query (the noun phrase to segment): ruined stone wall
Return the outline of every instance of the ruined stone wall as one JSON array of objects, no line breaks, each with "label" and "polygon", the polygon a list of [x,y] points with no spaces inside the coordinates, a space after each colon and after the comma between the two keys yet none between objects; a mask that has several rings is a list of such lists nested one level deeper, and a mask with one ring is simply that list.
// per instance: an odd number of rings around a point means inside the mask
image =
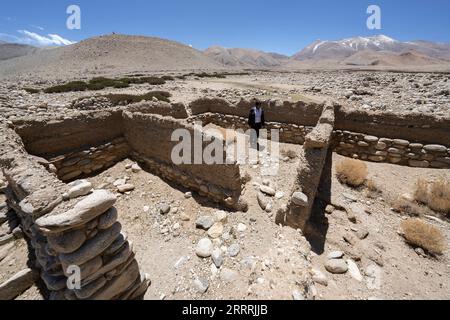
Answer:
[{"label": "ruined stone wall", "polygon": [[423,144],[401,139],[378,138],[379,137],[346,131],[336,130],[334,134],[334,150],[338,153],[345,156],[375,162],[384,162],[414,167],[429,168],[450,168],[450,150],[446,146],[433,144]]},{"label": "ruined stone wall", "polygon": [[108,168],[120,161],[128,157],[130,153],[129,145],[124,137],[120,137],[108,142],[100,145],[88,147],[83,150],[60,155],[48,159],[49,164],[53,166],[54,171],[60,180],[65,181],[69,181],[76,178],[95,173]]},{"label": "ruined stone wall", "polygon": [[299,166],[297,170],[297,175],[289,202],[285,208],[281,208],[277,214],[277,223],[280,223],[304,230],[307,223],[310,217],[324,168],[331,149],[329,148],[332,138],[333,128],[335,120],[334,107],[331,103],[327,103],[324,108],[318,123],[311,132],[306,136],[305,143],[299,154]]},{"label": "ruined stone wall", "polygon": [[[50,293],[49,299],[65,300],[90,299],[104,300],[115,299],[134,299],[144,294],[149,286],[148,276],[140,273],[131,245],[127,240],[117,219],[117,210],[113,207],[116,200],[114,195],[104,190],[91,190],[90,184],[65,185],[27,153],[18,135],[10,128],[0,127],[0,166],[9,185],[6,189],[7,203],[17,214],[21,222],[22,229],[29,241],[35,257],[35,267],[39,270],[40,276]],[[77,265],[81,271],[81,288],[70,290],[67,285],[68,276],[72,275],[71,270],[67,267]]]},{"label": "ruined stone wall", "polygon": [[[218,113],[205,113],[190,118],[189,122],[193,123],[199,120],[204,125],[211,123],[224,128],[234,129],[238,130],[239,129],[245,132],[249,129],[248,123],[248,119],[242,117],[229,115],[225,115]],[[313,128],[293,124],[270,122],[266,122],[266,126],[265,128],[268,132],[268,137],[270,140],[270,133],[273,128],[279,130],[279,138],[281,143],[303,144],[306,134]]]},{"label": "ruined stone wall", "polygon": [[[199,193],[233,208],[242,208],[243,204],[239,202],[242,185],[239,167],[236,163],[228,164],[194,164],[193,154],[194,150],[194,135],[204,135],[186,122],[167,117],[138,113],[124,112],[124,122],[126,139],[133,150],[133,158],[145,164],[148,168],[167,179],[173,181]],[[186,129],[191,139],[191,164],[174,165],[172,158],[172,151],[179,142],[171,140],[174,129]],[[220,157],[226,161],[225,146]],[[210,142],[203,141],[203,148],[207,146]],[[221,142],[224,147],[224,141]]]},{"label": "ruined stone wall", "polygon": [[424,144],[437,144],[450,146],[450,137],[449,133],[450,127],[450,117],[438,117],[430,115],[420,114],[409,114],[403,115],[380,112],[353,110],[347,107],[339,107],[336,111],[336,119],[335,130],[348,131],[392,139],[401,139]]},{"label": "ruined stone wall", "polygon": [[[267,122],[274,122],[288,124],[293,124],[301,126],[315,126],[322,112],[323,104],[310,103],[300,102],[294,103],[286,101],[267,101],[261,103],[264,109]],[[221,99],[200,99],[193,102],[189,105],[193,116],[208,113],[212,113],[235,116],[247,119],[250,110],[254,105],[253,101],[242,100],[235,105],[231,104],[225,100]]]},{"label": "ruined stone wall", "polygon": [[45,157],[57,156],[77,151],[81,151],[92,146],[97,146],[111,141],[123,135],[122,117],[120,109],[111,111],[85,111],[76,116],[71,116],[70,118],[52,119],[28,119],[18,120],[14,122],[15,129],[22,139],[29,154]]},{"label": "ruined stone wall", "polygon": [[178,119],[184,119],[188,117],[188,114],[185,106],[181,103],[169,103],[160,101],[158,102],[143,101],[141,102],[129,105],[124,109],[130,112],[137,112],[147,114],[155,114],[163,116],[169,116]]}]

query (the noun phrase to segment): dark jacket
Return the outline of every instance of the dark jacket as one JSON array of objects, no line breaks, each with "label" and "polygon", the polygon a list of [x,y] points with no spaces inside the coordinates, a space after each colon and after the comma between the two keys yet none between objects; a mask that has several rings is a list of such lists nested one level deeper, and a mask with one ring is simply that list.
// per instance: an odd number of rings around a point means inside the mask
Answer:
[{"label": "dark jacket", "polygon": [[[255,108],[252,108],[250,111],[249,117],[248,119],[248,123],[251,128],[254,128],[256,124],[255,121],[256,116],[255,113]],[[262,110],[261,121],[261,125],[264,126],[265,126],[265,116],[264,111],[265,110],[261,109]]]}]

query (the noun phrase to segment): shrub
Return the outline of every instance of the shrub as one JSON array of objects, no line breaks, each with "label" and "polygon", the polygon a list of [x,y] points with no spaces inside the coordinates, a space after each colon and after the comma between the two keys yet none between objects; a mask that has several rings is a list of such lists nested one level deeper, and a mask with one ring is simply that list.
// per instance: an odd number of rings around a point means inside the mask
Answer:
[{"label": "shrub", "polygon": [[426,208],[408,200],[402,197],[399,197],[393,201],[391,205],[392,205],[392,210],[396,212],[418,217],[426,214]]},{"label": "shrub", "polygon": [[432,254],[442,254],[446,248],[446,240],[444,236],[441,231],[437,228],[419,219],[409,219],[401,222],[401,226],[405,240],[411,245],[420,247]]},{"label": "shrub", "polygon": [[432,183],[429,188],[428,205],[432,210],[445,213],[450,213],[450,182],[441,178],[436,181]]},{"label": "shrub", "polygon": [[31,94],[35,94],[40,92],[40,90],[39,89],[29,88],[23,88],[23,91],[24,89],[27,93]]},{"label": "shrub", "polygon": [[442,177],[428,184],[424,179],[420,179],[417,181],[414,196],[417,201],[424,204],[428,205],[429,208],[437,212],[450,213],[450,182]]},{"label": "shrub", "polygon": [[91,90],[101,90],[105,88],[111,87],[116,88],[125,88],[129,87],[129,82],[126,81],[111,79],[103,77],[98,77],[90,80],[88,84],[88,89]]},{"label": "shrub", "polygon": [[284,157],[287,157],[292,160],[292,159],[296,159],[297,158],[297,154],[294,150],[290,149],[286,149],[281,151],[281,155]]},{"label": "shrub", "polygon": [[144,100],[151,101],[155,97],[161,101],[170,102],[171,93],[163,91],[152,91],[142,95],[119,94],[112,94],[104,96],[109,99],[113,105],[117,106],[118,105],[126,105],[143,101]]},{"label": "shrub", "polygon": [[86,90],[88,86],[85,82],[81,81],[74,81],[61,85],[53,86],[48,88],[43,91],[46,93],[62,93],[69,92],[84,91]]},{"label": "shrub", "polygon": [[371,179],[367,179],[365,183],[366,188],[366,196],[373,199],[382,194],[382,191],[380,187]]},{"label": "shrub", "polygon": [[337,179],[342,183],[352,187],[358,187],[362,185],[366,180],[368,173],[367,167],[365,163],[359,160],[351,159],[345,159],[338,163],[336,167],[336,171]]},{"label": "shrub", "polygon": [[172,81],[176,79],[172,76],[164,76],[162,77],[161,78],[161,79],[167,81]]}]

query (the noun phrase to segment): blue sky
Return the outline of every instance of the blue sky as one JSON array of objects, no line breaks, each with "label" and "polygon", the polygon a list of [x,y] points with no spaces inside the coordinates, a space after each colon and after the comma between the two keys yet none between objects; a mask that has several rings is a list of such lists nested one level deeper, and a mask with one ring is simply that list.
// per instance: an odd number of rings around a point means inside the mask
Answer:
[{"label": "blue sky", "polygon": [[[310,0],[306,1],[294,0],[167,0],[163,1],[151,0],[22,0],[0,1],[0,40],[12,41],[35,44],[68,44],[65,40],[77,41],[94,36],[114,32],[118,33],[156,36],[173,40],[192,45],[199,49],[204,49],[212,45],[221,45],[227,47],[253,48],[287,54],[293,54],[317,39],[326,40],[335,40],[359,35],[364,36],[384,34],[399,40],[415,40],[419,39],[446,42],[450,42],[450,0],[371,0]],[[371,4],[380,5],[382,12],[382,30],[367,30],[366,24],[367,16],[366,9]],[[66,25],[67,16],[66,8],[72,4],[80,5],[81,11],[81,30],[67,30]]]}]

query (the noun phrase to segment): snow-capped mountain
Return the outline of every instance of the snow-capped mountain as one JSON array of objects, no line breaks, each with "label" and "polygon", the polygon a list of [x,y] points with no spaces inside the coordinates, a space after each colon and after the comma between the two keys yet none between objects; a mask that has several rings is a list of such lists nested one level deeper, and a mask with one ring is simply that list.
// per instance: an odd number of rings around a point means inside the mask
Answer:
[{"label": "snow-capped mountain", "polygon": [[358,37],[345,39],[337,41],[324,41],[318,40],[305,48],[301,51],[293,56],[292,59],[302,61],[310,59],[345,59],[361,51],[372,52],[382,52],[400,54],[412,51],[434,58],[441,59],[450,59],[450,44],[441,44],[423,41],[403,42],[394,39],[384,35],[369,37]]}]

